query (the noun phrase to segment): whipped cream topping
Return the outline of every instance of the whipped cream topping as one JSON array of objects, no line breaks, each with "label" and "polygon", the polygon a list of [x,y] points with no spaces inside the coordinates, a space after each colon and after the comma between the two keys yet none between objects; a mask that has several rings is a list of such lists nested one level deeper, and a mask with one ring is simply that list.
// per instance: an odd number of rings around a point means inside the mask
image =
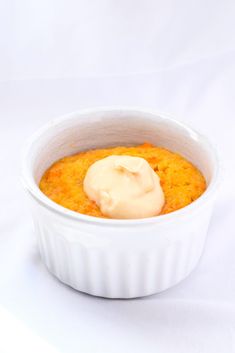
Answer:
[{"label": "whipped cream topping", "polygon": [[110,218],[123,219],[133,219],[150,217],[158,215],[161,211],[164,204],[164,194],[160,184],[160,180],[158,176],[153,170],[145,159],[139,157],[127,156],[120,156],[112,155],[94,163],[89,167],[84,180],[84,190],[90,200],[95,201],[100,208],[102,213]]}]

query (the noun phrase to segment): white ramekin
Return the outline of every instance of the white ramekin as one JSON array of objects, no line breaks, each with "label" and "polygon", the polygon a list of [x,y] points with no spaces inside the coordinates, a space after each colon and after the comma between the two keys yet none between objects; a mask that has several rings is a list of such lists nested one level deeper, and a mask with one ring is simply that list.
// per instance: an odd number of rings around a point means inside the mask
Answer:
[{"label": "white ramekin", "polygon": [[[218,179],[218,164],[216,154],[206,138],[182,124],[158,112],[133,108],[114,107],[84,110],[53,120],[34,135],[27,144],[24,152],[22,174],[24,184],[31,198],[32,212],[41,256],[49,271],[63,282],[80,291],[99,296],[113,298],[128,298],[144,296],[162,291],[174,285],[186,277],[195,267],[202,253],[217,189]],[[49,199],[38,189],[38,183],[43,173],[55,160],[82,150],[108,146],[141,144],[145,141],[168,148],[183,155],[197,166],[205,176],[208,184],[206,192],[189,206],[169,214],[156,217],[137,220],[114,220],[97,218],[76,213],[60,206]]]}]

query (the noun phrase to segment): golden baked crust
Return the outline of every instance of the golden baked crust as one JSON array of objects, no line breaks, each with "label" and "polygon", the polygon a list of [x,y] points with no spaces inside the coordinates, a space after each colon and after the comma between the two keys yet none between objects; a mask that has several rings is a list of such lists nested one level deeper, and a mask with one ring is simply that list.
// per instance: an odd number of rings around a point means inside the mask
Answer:
[{"label": "golden baked crust", "polygon": [[164,214],[177,210],[189,204],[198,198],[206,190],[206,182],[203,176],[198,169],[180,155],[160,147],[156,147],[148,143],[142,145],[131,147],[124,147],[122,146],[111,148],[91,150],[66,157],[54,163],[44,174],[40,182],[39,186],[42,192],[55,202],[71,210],[84,214],[99,217],[105,217],[95,203],[89,200],[83,190],[83,181],[89,166],[98,160],[111,155],[125,155],[141,157],[147,160],[156,173],[159,175],[161,183],[165,196],[165,204],[161,213]]}]

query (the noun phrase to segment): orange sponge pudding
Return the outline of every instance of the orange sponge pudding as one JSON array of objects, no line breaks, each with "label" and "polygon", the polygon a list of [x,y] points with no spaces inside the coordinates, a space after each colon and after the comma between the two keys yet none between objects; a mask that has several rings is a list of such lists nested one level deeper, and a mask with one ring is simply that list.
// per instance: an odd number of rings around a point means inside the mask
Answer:
[{"label": "orange sponge pudding", "polygon": [[162,210],[161,214],[169,213],[186,206],[198,198],[206,190],[206,182],[200,171],[188,161],[181,156],[168,150],[146,143],[141,145],[132,147],[126,147],[122,146],[111,148],[91,150],[66,157],[54,163],[44,174],[41,179],[39,186],[42,192],[55,202],[68,209],[84,214],[97,217],[105,217],[101,212],[98,206],[85,195],[83,188],[83,181],[89,167],[96,161],[111,155],[124,155],[140,157],[144,158],[150,165],[160,178],[161,185],[165,195],[165,204]]}]

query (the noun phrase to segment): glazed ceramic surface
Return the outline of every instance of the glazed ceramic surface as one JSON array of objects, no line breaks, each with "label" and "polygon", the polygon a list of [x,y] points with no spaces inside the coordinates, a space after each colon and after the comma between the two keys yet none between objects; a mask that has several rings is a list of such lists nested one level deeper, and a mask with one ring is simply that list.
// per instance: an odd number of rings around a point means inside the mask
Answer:
[{"label": "glazed ceramic surface", "polygon": [[[130,298],[144,296],[162,291],[174,285],[186,277],[195,267],[202,253],[218,185],[218,162],[214,151],[207,139],[184,125],[160,113],[154,111],[119,107],[121,108],[102,108],[79,111],[52,121],[32,136],[27,144],[24,152],[22,174],[24,184],[31,198],[32,212],[41,256],[49,271],[65,283],[80,291],[99,296],[113,298]],[[79,214],[64,208],[47,198],[38,188],[38,183],[43,173],[54,161],[82,150],[111,146],[140,144],[146,141],[167,148],[184,156],[199,168],[206,178],[208,186],[204,194],[190,205],[180,210],[161,216],[137,220],[121,220],[103,219]]]}]

